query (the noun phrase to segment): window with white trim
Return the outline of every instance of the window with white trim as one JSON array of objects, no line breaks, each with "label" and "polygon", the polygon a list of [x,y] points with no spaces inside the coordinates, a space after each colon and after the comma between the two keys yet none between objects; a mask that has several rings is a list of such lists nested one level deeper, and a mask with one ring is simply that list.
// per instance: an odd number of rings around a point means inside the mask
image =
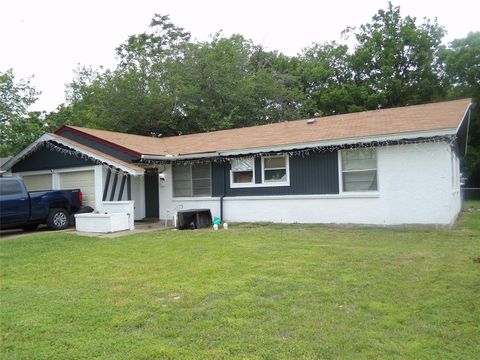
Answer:
[{"label": "window with white trim", "polygon": [[173,179],[173,197],[192,197],[211,196],[212,193],[211,188],[211,167],[210,162],[206,164],[195,164],[191,165],[175,164],[172,165]]},{"label": "window with white trim", "polygon": [[231,180],[231,184],[232,186],[236,185],[241,186],[252,184],[254,184],[255,180],[254,169],[254,158],[240,158],[231,160],[231,170],[230,174]]},{"label": "window with white trim", "polygon": [[376,148],[363,148],[361,149],[341,150],[341,166],[342,188],[344,192],[351,192],[374,191],[378,191],[377,178],[377,169]]},{"label": "window with white trim", "polygon": [[288,157],[284,155],[278,156],[271,156],[262,158],[262,179],[263,183],[270,184],[276,184],[280,183],[284,184],[288,184],[288,178],[289,174],[288,167]]}]

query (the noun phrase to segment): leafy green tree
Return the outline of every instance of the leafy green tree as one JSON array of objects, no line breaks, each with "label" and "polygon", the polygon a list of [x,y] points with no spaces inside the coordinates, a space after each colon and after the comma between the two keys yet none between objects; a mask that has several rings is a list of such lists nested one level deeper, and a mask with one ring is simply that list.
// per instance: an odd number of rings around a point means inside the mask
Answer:
[{"label": "leafy green tree", "polygon": [[470,32],[467,37],[453,40],[449,47],[443,49],[443,57],[445,65],[445,70],[449,88],[449,98],[471,97],[476,102],[476,106],[472,112],[470,122],[468,150],[464,165],[464,170],[467,177],[467,186],[476,187],[480,187],[480,32]]},{"label": "leafy green tree", "polygon": [[172,24],[167,17],[156,15],[148,33],[131,36],[126,43],[118,47],[119,65],[111,71],[100,69],[80,68],[74,81],[69,85],[68,98],[70,104],[68,111],[73,123],[140,134],[173,135],[259,124],[288,119],[297,118],[303,114],[305,98],[298,78],[284,71],[281,64],[286,61],[283,55],[267,52],[238,35],[226,38],[217,33],[209,42],[190,42],[188,33]]},{"label": "leafy green tree", "polygon": [[440,45],[445,33],[444,28],[434,21],[425,18],[423,23],[417,25],[416,19],[409,16],[401,17],[400,7],[395,7],[389,2],[388,8],[379,10],[370,23],[361,25],[359,29],[347,29],[345,34],[353,34],[357,43],[351,59],[355,82],[369,93],[366,104],[368,108],[401,106],[433,101],[444,98],[445,90],[442,86],[442,65],[440,59]]},{"label": "leafy green tree", "polygon": [[217,34],[211,41],[191,46],[183,63],[177,63],[179,68],[175,72],[179,77],[180,88],[178,93],[181,105],[181,112],[184,116],[184,120],[187,128],[182,129],[187,132],[209,131],[214,130],[268,123],[276,121],[297,118],[302,114],[302,104],[305,97],[302,93],[300,85],[296,78],[280,69],[280,64],[283,60],[281,55],[267,52],[238,35],[225,38]]},{"label": "leafy green tree", "polygon": [[22,80],[15,82],[15,77],[12,68],[4,72],[0,72],[0,121],[3,123],[8,122],[21,117],[27,113],[27,108],[36,101],[37,97],[39,94],[30,84],[30,79]]},{"label": "leafy green tree", "polygon": [[190,33],[172,23],[168,15],[155,14],[150,23],[148,31],[138,35],[133,35],[129,37],[125,43],[117,47],[116,52],[120,60],[119,66],[123,68],[132,68],[155,71],[159,69],[157,65],[170,61],[182,60],[185,47],[189,42],[191,37]]},{"label": "leafy green tree", "polygon": [[0,73],[0,132],[1,136],[0,149],[0,156],[6,156],[13,155],[33,141],[46,131],[42,113],[28,113],[28,107],[35,102],[39,93],[30,84],[30,79],[16,81],[12,69]]},{"label": "leafy green tree", "polygon": [[182,58],[184,50],[190,37],[188,33],[172,24],[167,16],[155,15],[147,32],[129,37],[126,42],[117,48],[117,55],[120,62],[115,70],[94,69],[87,67],[78,68],[74,81],[68,86],[67,100],[69,105],[61,110],[64,114],[68,114],[76,125],[80,125],[146,135],[152,133],[174,134],[177,126],[175,111],[177,100],[173,92],[176,86],[173,80],[175,75],[170,72],[170,64]]},{"label": "leafy green tree", "polygon": [[301,79],[305,92],[313,103],[313,112],[317,112],[323,115],[329,115],[366,110],[366,91],[354,81],[354,73],[352,67],[351,56],[346,45],[340,45],[335,42],[330,43],[316,44],[309,48],[305,49],[301,57],[300,69]]},{"label": "leafy green tree", "polygon": [[448,82],[451,97],[460,97],[465,96],[472,97],[480,95],[480,32],[470,32],[466,38],[458,39],[453,40],[448,48],[442,50],[442,57],[445,64],[445,71]]}]

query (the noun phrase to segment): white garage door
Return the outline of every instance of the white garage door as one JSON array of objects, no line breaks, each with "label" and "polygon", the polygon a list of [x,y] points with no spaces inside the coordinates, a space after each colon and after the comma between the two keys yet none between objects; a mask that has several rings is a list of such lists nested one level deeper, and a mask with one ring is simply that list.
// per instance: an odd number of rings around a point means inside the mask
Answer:
[{"label": "white garage door", "polygon": [[75,189],[79,188],[83,194],[83,205],[90,206],[95,209],[95,194],[94,171],[79,171],[77,172],[60,173],[60,189]]},{"label": "white garage door", "polygon": [[52,175],[50,174],[44,174],[42,175],[33,175],[23,176],[23,179],[26,187],[28,191],[32,191],[51,190],[52,188]]}]

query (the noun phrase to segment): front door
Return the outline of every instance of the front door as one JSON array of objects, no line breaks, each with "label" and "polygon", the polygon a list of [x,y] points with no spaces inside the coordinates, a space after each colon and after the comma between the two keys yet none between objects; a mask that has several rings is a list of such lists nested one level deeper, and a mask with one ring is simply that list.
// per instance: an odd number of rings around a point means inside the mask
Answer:
[{"label": "front door", "polygon": [[146,218],[159,219],[159,182],[158,169],[146,169],[145,174],[145,210]]}]

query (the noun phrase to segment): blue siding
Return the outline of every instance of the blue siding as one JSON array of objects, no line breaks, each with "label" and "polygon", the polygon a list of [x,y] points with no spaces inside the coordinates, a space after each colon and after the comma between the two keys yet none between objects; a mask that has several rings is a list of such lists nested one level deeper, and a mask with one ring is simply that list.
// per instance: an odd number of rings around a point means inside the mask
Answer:
[{"label": "blue siding", "polygon": [[[290,186],[286,186],[235,188],[230,188],[230,163],[212,164],[212,196],[219,196],[223,195],[230,196],[283,195],[333,194],[339,194],[338,159],[337,151],[325,153],[314,153],[304,157],[297,156],[289,158],[290,174]],[[261,183],[261,158],[255,158],[255,183]]]},{"label": "blue siding", "polygon": [[95,165],[92,161],[79,158],[75,156],[63,154],[54,150],[43,147],[38,150],[33,152],[12,167],[12,172],[34,171],[39,170],[46,170],[62,168],[68,168]]},{"label": "blue siding", "polygon": [[[257,184],[261,184],[262,182],[261,163],[261,159],[262,158],[258,157],[254,159],[255,173],[255,183]],[[229,173],[230,169],[230,167],[228,170]]]}]

